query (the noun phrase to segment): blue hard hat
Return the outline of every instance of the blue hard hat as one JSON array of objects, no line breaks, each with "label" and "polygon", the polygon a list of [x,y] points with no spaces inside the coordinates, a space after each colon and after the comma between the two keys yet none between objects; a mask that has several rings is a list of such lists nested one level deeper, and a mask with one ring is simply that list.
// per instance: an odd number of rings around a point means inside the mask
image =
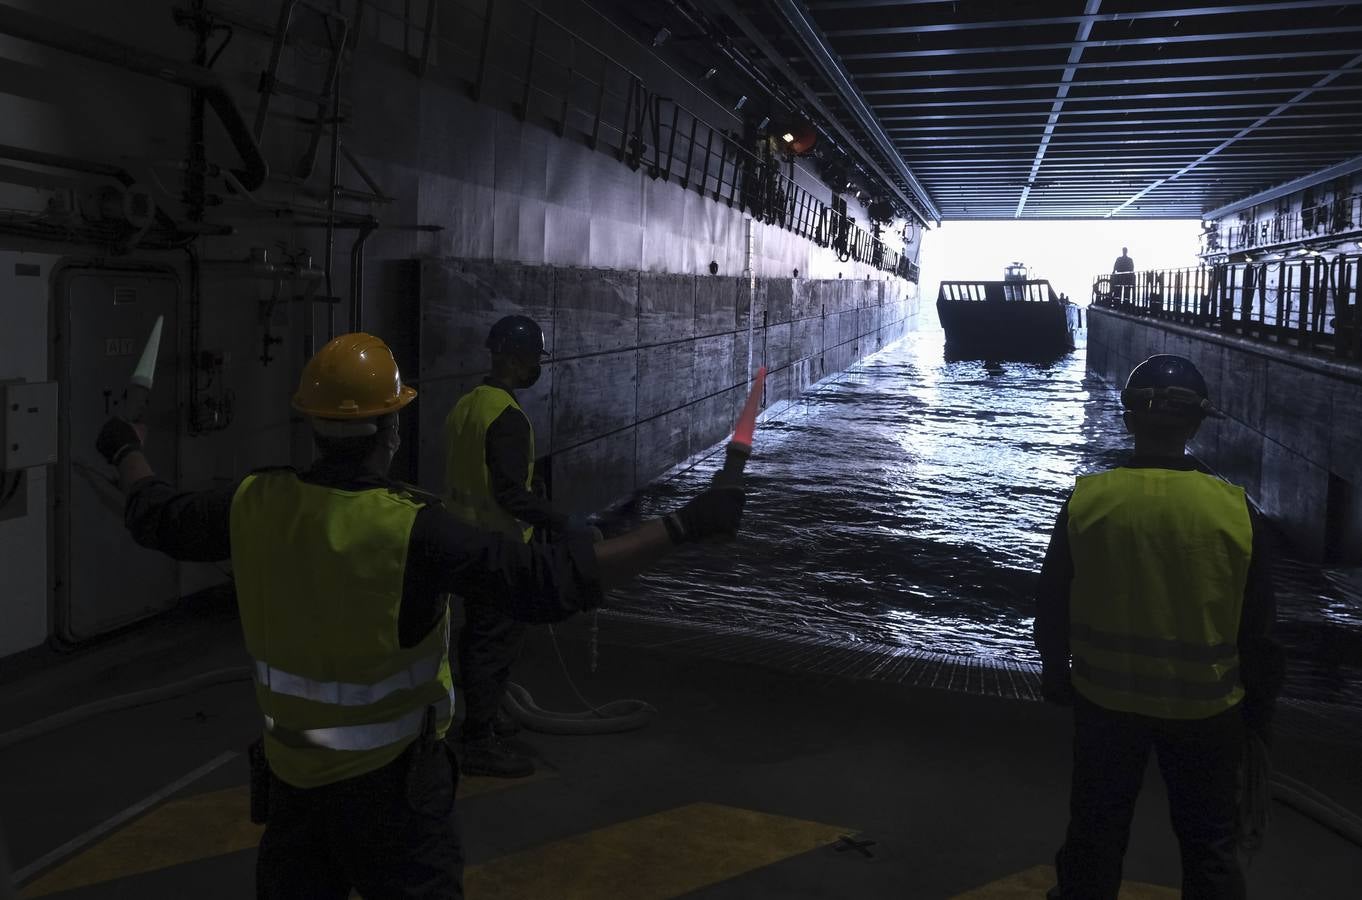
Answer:
[{"label": "blue hard hat", "polygon": [[1193,363],[1184,357],[1168,354],[1160,354],[1148,358],[1133,369],[1121,394],[1122,405],[1132,413],[1184,420],[1199,420],[1205,417],[1218,415],[1209,401],[1207,385],[1202,375]]},{"label": "blue hard hat", "polygon": [[490,329],[486,343],[486,347],[495,354],[536,354],[540,356],[548,356],[543,331],[533,319],[522,315],[510,315],[500,319]]}]

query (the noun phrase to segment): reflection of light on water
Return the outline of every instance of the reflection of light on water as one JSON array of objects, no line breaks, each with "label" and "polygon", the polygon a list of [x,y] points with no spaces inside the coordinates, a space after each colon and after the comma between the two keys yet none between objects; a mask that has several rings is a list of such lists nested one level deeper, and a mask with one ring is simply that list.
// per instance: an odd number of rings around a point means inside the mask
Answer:
[{"label": "reflection of light on water", "polygon": [[[1031,641],[1032,591],[1052,524],[1075,475],[1105,469],[1123,459],[1127,445],[1115,390],[1085,378],[1082,351],[1049,366],[943,361],[941,333],[914,334],[863,362],[835,384],[825,386],[759,427],[749,473],[750,494],[743,535],[731,549],[680,552],[663,566],[611,597],[612,605],[687,619],[912,647],[931,651],[1037,661]],[[1291,649],[1291,691],[1301,696],[1362,704],[1362,574],[1284,562],[1279,571],[1279,631]],[[647,517],[667,511],[702,487],[722,461],[722,454],[642,494],[637,513]]]}]

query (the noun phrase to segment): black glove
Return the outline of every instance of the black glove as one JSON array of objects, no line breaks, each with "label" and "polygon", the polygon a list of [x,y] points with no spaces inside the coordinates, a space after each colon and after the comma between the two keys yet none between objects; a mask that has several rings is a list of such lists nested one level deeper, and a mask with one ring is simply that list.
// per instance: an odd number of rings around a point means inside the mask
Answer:
[{"label": "black glove", "polygon": [[1066,707],[1073,705],[1075,693],[1072,684],[1070,671],[1067,666],[1043,666],[1041,682],[1042,697],[1047,702]]},{"label": "black glove", "polygon": [[96,450],[112,465],[116,466],[128,452],[142,449],[141,439],[133,425],[121,417],[112,417],[104,424],[96,440]]},{"label": "black glove", "polygon": [[680,543],[703,540],[710,537],[735,535],[740,525],[745,498],[745,491],[741,477],[719,476],[709,489],[698,495],[681,508],[665,517],[664,523],[674,543]]}]

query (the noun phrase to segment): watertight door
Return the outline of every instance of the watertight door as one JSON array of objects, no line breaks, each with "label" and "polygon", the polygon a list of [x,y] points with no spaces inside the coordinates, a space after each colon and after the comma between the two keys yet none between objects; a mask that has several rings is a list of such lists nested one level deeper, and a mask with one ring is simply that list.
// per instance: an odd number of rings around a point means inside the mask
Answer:
[{"label": "watertight door", "polygon": [[55,512],[56,548],[54,571],[58,633],[67,642],[87,639],[170,607],[178,597],[178,565],[166,556],[137,546],[123,526],[123,495],[110,481],[113,472],[95,450],[95,438],[106,419],[124,409],[126,387],[158,314],[165,317],[154,387],[146,414],[148,455],[158,474],[175,483],[178,455],[177,301],[179,283],[173,274],[139,270],[125,271],[72,268],[60,274],[54,289],[61,405],[60,441]]}]

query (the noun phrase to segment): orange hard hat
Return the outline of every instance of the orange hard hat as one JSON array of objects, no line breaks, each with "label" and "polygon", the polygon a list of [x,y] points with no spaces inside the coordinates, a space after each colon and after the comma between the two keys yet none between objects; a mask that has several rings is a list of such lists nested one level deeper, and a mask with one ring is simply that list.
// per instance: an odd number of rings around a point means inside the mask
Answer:
[{"label": "orange hard hat", "polygon": [[341,335],[330,341],[311,358],[305,367],[292,402],[293,409],[306,415],[326,419],[352,420],[378,417],[402,409],[418,395],[415,390],[402,384],[397,363],[389,347],[380,338],[361,332]]}]

